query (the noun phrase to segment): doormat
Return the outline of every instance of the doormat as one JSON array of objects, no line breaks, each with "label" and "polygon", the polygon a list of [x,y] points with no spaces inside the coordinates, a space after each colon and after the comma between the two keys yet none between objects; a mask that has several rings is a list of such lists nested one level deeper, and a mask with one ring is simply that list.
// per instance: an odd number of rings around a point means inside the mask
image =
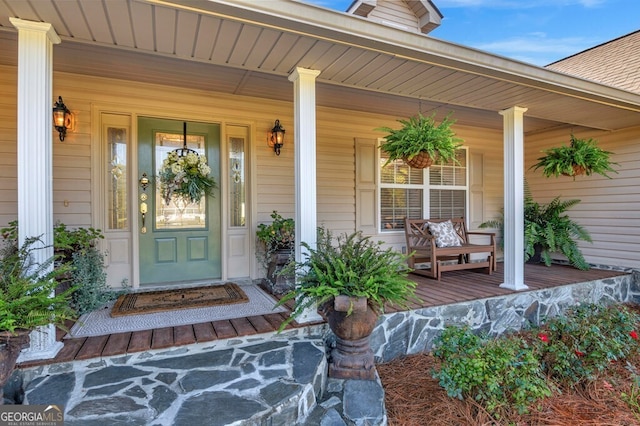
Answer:
[{"label": "doormat", "polygon": [[160,312],[114,317],[110,315],[114,302],[109,302],[99,309],[82,315],[71,328],[65,339],[80,337],[100,336],[117,333],[130,332],[201,323],[277,313],[288,312],[284,306],[275,307],[276,300],[256,285],[241,285],[240,287],[250,300],[246,303],[226,304],[213,306],[171,310]]},{"label": "doormat", "polygon": [[221,285],[191,288],[176,289],[125,294],[120,296],[116,301],[111,311],[111,316],[115,317],[162,312],[180,309],[188,309],[231,304],[244,303],[249,301],[248,297],[236,283],[226,283]]}]

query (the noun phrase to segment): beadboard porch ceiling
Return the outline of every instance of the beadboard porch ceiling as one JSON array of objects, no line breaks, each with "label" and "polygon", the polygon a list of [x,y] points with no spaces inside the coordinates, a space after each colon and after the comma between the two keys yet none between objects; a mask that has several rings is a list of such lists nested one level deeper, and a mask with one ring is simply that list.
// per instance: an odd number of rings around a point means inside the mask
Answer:
[{"label": "beadboard porch ceiling", "polygon": [[640,120],[640,96],[623,91],[414,33],[368,21],[363,18],[291,0],[216,0],[0,0],[0,31],[0,46],[16,52],[7,56],[9,63],[17,61],[17,35],[8,17],[51,23],[64,42],[54,47],[54,70],[156,83],[274,99],[293,101],[293,91],[287,77],[296,66],[319,70],[317,105],[389,114],[401,117],[412,115],[419,109],[424,113],[453,111],[459,124],[502,129],[502,118],[496,112],[515,105],[527,108],[524,131],[530,133],[566,126],[613,130],[636,125]]}]

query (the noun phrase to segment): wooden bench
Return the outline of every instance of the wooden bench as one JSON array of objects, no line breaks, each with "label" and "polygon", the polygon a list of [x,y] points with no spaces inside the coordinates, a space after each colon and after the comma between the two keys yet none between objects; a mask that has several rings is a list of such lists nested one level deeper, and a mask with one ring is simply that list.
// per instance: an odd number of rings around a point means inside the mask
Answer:
[{"label": "wooden bench", "polygon": [[[442,271],[482,268],[487,268],[490,275],[496,270],[496,246],[495,233],[479,232],[468,232],[463,218],[452,218],[452,219],[405,219],[405,231],[407,246],[407,253],[412,254],[408,259],[408,265],[414,273],[431,277],[440,280]],[[461,246],[437,247],[435,237],[430,233],[428,222],[440,223],[451,220],[454,229],[460,239]],[[469,243],[469,237],[473,235],[483,236],[490,242],[486,244]],[[470,262],[470,254],[487,253],[485,260]],[[416,264],[430,262],[430,269],[415,269]]]}]

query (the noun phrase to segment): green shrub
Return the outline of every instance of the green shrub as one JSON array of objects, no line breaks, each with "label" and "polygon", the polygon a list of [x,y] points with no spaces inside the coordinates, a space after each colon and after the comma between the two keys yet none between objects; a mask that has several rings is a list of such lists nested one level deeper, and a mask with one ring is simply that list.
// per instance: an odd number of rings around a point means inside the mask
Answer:
[{"label": "green shrub", "polygon": [[98,239],[104,239],[104,236],[100,230],[92,227],[86,228],[81,227],[76,229],[70,229],[63,223],[57,223],[54,227],[54,248],[58,254],[66,256],[66,260],[71,260],[73,253],[86,250],[95,246]]},{"label": "green shrub", "polygon": [[622,306],[608,307],[591,304],[584,304],[569,310],[566,315],[550,319],[539,333],[535,345],[545,373],[562,385],[570,386],[593,379],[600,372],[609,366],[611,362],[627,358],[632,352],[638,350],[638,336],[636,328],[640,322],[640,316]]},{"label": "green shrub", "polygon": [[[529,330],[520,334],[491,339],[474,334],[469,328],[448,326],[436,340],[432,354],[442,361],[440,368],[434,372],[434,376],[450,397],[475,399],[490,413],[498,417],[503,409],[514,407],[521,413],[526,412],[528,407],[537,400],[549,396],[554,389],[571,387],[594,379],[614,361],[621,361],[635,354],[639,349],[640,333],[636,330],[640,323],[640,314],[623,306],[605,306],[590,304],[584,304],[568,310],[565,315],[549,319],[543,327]],[[633,393],[640,395],[635,387]]]},{"label": "green shrub", "polygon": [[276,251],[285,249],[289,250],[293,248],[295,241],[295,223],[293,218],[283,218],[278,212],[274,210],[271,215],[273,222],[270,224],[259,224],[257,230],[256,234],[258,241],[264,244],[267,252],[271,253]]},{"label": "green shrub", "polygon": [[507,407],[514,407],[521,413],[526,412],[529,405],[536,400],[551,395],[551,388],[542,374],[540,364],[532,348],[521,338],[514,336],[497,339],[482,338],[475,335],[467,328],[447,327],[437,340],[434,355],[442,361],[439,371],[434,372],[434,376],[451,397],[461,398],[470,397],[482,404],[487,411],[495,415]]},{"label": "green shrub", "polygon": [[72,270],[70,275],[71,285],[76,288],[72,298],[72,307],[81,315],[99,308],[107,302],[116,299],[123,291],[116,291],[106,284],[106,275],[104,267],[104,255],[94,247],[90,247],[82,252],[77,252],[73,254],[73,258],[71,262]]}]

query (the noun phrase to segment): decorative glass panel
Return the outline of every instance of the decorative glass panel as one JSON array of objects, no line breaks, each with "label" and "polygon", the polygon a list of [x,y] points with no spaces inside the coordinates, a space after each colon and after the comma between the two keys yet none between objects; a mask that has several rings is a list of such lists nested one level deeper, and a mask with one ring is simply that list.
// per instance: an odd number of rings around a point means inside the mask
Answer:
[{"label": "decorative glass panel", "polygon": [[106,133],[107,141],[107,156],[108,162],[107,166],[108,174],[107,179],[108,213],[108,228],[114,230],[124,230],[128,228],[127,202],[128,173],[127,171],[127,153],[128,137],[126,128],[107,127]]},{"label": "decorative glass panel", "polygon": [[[168,229],[200,229],[206,227],[206,207],[205,196],[201,197],[200,201],[195,203],[190,203],[179,197],[173,196],[168,204],[164,201],[159,189],[159,185],[155,185],[156,196],[155,211],[155,226],[157,230]],[[183,148],[183,134],[157,132],[155,135],[155,175],[157,176],[164,160],[170,151]],[[205,136],[191,134],[187,136],[187,147],[195,151],[201,156],[205,155]]]},{"label": "decorative glass panel", "polygon": [[241,137],[229,137],[229,151],[229,222],[231,227],[242,227],[246,225],[246,193],[245,170],[245,139]]}]

